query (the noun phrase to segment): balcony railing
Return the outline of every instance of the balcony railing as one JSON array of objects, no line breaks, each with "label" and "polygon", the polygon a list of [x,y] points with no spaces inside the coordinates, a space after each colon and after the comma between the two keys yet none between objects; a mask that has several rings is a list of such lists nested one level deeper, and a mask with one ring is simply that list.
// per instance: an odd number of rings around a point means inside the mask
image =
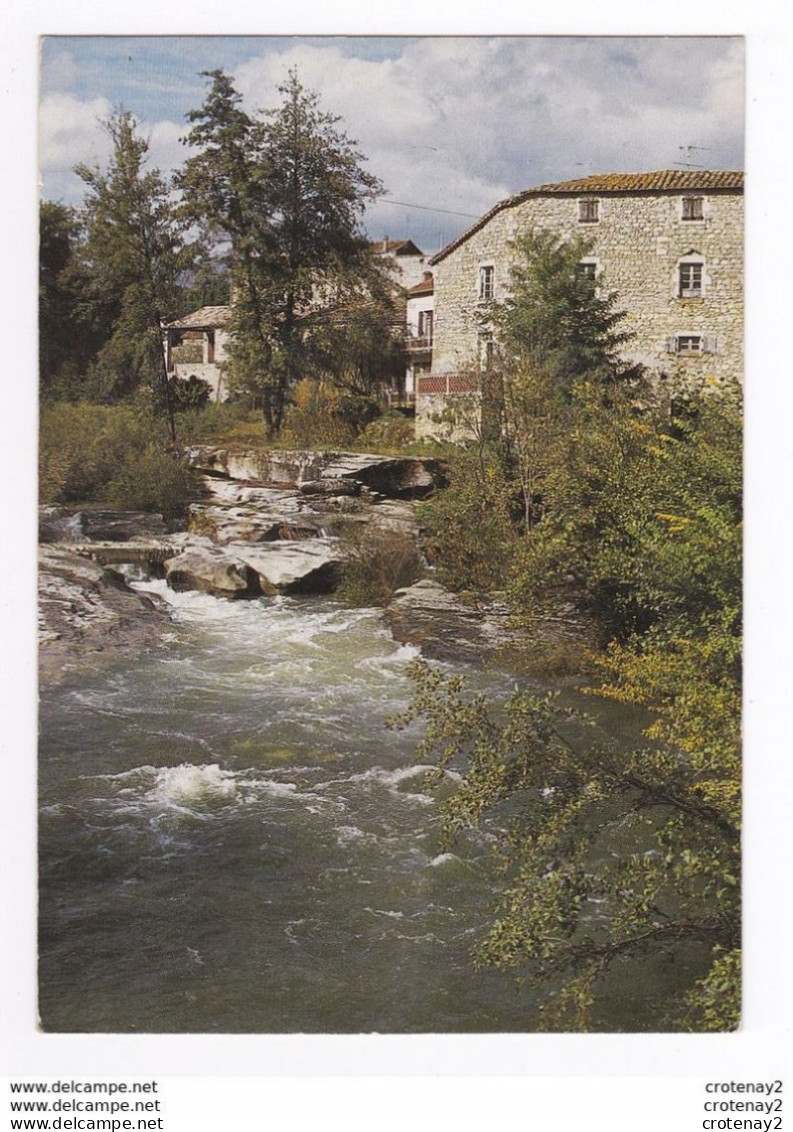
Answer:
[{"label": "balcony railing", "polygon": [[420,336],[414,335],[407,335],[405,341],[405,346],[409,353],[430,351],[432,348],[433,339],[431,335]]},{"label": "balcony railing", "polygon": [[474,393],[480,393],[480,381],[478,375],[469,373],[450,373],[446,374],[417,375],[417,396]]}]

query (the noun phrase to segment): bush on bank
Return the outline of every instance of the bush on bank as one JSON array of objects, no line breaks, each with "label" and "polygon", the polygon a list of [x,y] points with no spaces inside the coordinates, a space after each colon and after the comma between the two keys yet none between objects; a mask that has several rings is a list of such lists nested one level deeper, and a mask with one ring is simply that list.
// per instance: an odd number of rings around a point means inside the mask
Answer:
[{"label": "bush on bank", "polygon": [[43,406],[40,420],[39,479],[40,501],[47,504],[101,502],[128,509],[156,511],[169,518],[182,514],[186,507],[189,490],[188,473],[182,461],[167,450],[164,429],[151,416],[145,406],[131,404],[110,406],[59,402]]}]

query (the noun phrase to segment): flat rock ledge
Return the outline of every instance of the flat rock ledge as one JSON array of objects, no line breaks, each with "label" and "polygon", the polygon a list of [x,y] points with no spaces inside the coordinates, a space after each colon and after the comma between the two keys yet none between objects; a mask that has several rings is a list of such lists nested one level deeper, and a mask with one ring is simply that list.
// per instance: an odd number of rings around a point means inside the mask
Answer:
[{"label": "flat rock ledge", "polygon": [[487,660],[514,643],[516,635],[509,625],[509,609],[496,601],[481,601],[475,604],[468,604],[433,580],[425,579],[398,591],[384,613],[394,636],[401,643],[419,646],[423,655],[430,659],[453,662],[470,662]]},{"label": "flat rock ledge", "polygon": [[221,448],[202,445],[188,447],[185,452],[189,466],[194,470],[230,479],[253,483],[295,487],[305,491],[307,495],[354,495],[362,490],[386,498],[421,498],[446,482],[445,466],[441,460],[429,457],[401,456],[392,457],[361,453],[264,450],[260,451],[234,452]]},{"label": "flat rock ledge", "polygon": [[98,659],[110,659],[131,651],[138,652],[159,647],[173,631],[171,619],[164,605],[134,591],[102,566],[63,547],[47,546],[41,548],[39,559],[39,668],[41,683],[55,683],[71,670],[85,667]]}]

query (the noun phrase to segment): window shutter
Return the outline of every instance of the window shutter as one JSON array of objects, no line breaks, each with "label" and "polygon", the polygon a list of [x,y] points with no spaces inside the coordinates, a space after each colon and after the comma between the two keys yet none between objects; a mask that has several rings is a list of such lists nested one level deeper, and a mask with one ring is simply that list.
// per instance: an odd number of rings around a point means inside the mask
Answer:
[{"label": "window shutter", "polygon": [[666,344],[666,351],[669,353],[677,353],[677,339],[675,336],[667,337]]},{"label": "window shutter", "polygon": [[703,353],[716,354],[717,352],[717,338],[713,336],[705,336],[703,340]]}]

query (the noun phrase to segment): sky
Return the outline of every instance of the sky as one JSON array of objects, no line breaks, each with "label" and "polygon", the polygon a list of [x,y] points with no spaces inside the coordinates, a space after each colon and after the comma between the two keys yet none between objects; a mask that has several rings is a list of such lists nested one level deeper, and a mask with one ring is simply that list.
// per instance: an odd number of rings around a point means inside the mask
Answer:
[{"label": "sky", "polygon": [[110,146],[99,122],[117,108],[132,111],[150,142],[151,163],[166,173],[180,164],[189,151],[179,141],[186,131],[185,113],[203,103],[207,81],[199,72],[220,68],[233,76],[249,113],[278,104],[278,85],[294,65],[304,85],[320,93],[322,108],[342,117],[344,129],[367,158],[366,168],[383,181],[384,197],[367,210],[364,223],[371,238],[411,239],[431,255],[501,199],[535,185],[601,172],[642,171],[688,165],[732,169],[743,168],[743,39],[722,37],[492,37],[201,37],[53,36],[41,41],[40,172],[44,197],[77,205],[85,188],[72,170],[76,162],[104,165]]}]

